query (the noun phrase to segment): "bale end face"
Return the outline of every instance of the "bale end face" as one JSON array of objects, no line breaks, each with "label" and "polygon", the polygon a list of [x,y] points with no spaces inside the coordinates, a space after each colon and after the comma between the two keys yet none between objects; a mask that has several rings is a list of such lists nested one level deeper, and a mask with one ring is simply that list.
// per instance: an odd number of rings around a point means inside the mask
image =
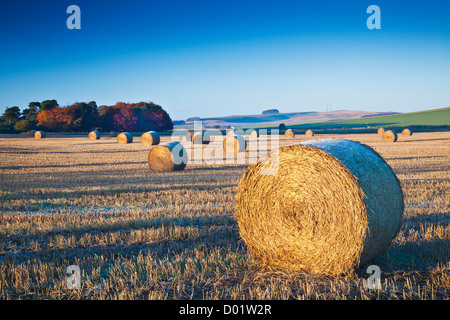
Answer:
[{"label": "bale end face", "polygon": [[377,132],[380,136],[381,135],[385,132],[385,129],[383,128],[379,128]]}]

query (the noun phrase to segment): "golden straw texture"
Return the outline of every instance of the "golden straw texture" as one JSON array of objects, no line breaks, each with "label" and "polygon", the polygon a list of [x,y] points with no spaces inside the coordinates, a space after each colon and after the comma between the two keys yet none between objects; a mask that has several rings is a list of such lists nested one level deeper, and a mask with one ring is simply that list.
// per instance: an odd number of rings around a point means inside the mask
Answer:
[{"label": "golden straw texture", "polygon": [[144,132],[141,136],[141,144],[147,146],[156,145],[160,143],[160,137],[158,133],[154,131],[147,131],[149,132]]},{"label": "golden straw texture", "polygon": [[157,172],[169,172],[173,171],[182,170],[185,168],[188,161],[188,157],[187,153],[181,142],[173,141],[154,146],[150,151],[148,157],[148,163],[151,170]]},{"label": "golden straw texture", "polygon": [[[346,272],[360,263],[365,264],[386,250],[399,229],[403,210],[403,197],[397,178],[385,161],[373,150],[356,142],[337,139],[322,139],[284,147],[249,168],[242,178],[236,199],[236,218],[238,222],[241,236],[246,243],[250,252],[262,263],[271,267],[302,271],[326,275],[338,275]],[[278,158],[278,169],[274,175],[264,175],[262,171],[273,160]]]}]

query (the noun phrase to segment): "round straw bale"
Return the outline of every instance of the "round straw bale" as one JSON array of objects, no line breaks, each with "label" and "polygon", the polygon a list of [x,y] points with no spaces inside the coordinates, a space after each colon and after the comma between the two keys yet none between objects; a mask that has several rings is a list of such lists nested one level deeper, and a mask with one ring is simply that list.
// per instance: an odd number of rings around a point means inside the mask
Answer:
[{"label": "round straw bale", "polygon": [[383,128],[379,128],[377,132],[380,136],[381,135],[385,132],[385,129]]},{"label": "round straw bale", "polygon": [[125,132],[123,132],[117,135],[117,143],[122,144],[126,144],[131,143],[133,142],[133,138],[131,134],[132,133]]},{"label": "round straw bale", "polygon": [[234,136],[235,135],[235,131],[233,130],[227,130],[226,136]]},{"label": "round straw bale", "polygon": [[93,140],[100,139],[100,132],[96,130],[92,131],[91,131],[88,136],[90,140]]},{"label": "round straw bale", "polygon": [[407,128],[403,129],[401,134],[404,136],[411,136],[412,134],[411,130]]},{"label": "round straw bale", "polygon": [[[328,275],[340,275],[359,265],[365,264],[381,254],[387,249],[400,227],[404,205],[401,187],[394,173],[384,160],[372,149],[358,142],[336,139],[321,139],[282,147],[250,167],[242,177],[236,198],[236,218],[238,222],[240,235],[246,243],[249,250],[261,263],[272,267]],[[277,163],[276,169],[271,175],[264,171],[270,163]]]},{"label": "round straw bale", "polygon": [[250,132],[250,137],[254,137],[255,138],[259,137],[259,131],[255,129],[251,129]]},{"label": "round straw bale", "polygon": [[30,137],[34,137],[36,132],[36,130],[32,129],[34,130],[30,130],[28,133]]},{"label": "round straw bale", "polygon": [[183,170],[187,164],[188,158],[187,152],[181,143],[177,141],[173,141],[161,144],[152,147],[148,156],[148,163],[151,170],[157,172],[168,172],[172,171]]},{"label": "round straw bale", "polygon": [[287,129],[285,132],[285,137],[292,138],[294,138],[295,135],[293,130],[291,129]]},{"label": "round straw bale", "polygon": [[194,132],[192,136],[192,143],[195,144],[207,144],[210,142],[210,138],[209,134],[205,131],[196,131],[198,132]]},{"label": "round straw bale", "polygon": [[118,134],[114,131],[110,131],[108,134],[109,137],[116,137],[117,135]]},{"label": "round straw bale", "polygon": [[160,143],[160,137],[158,133],[154,131],[147,131],[149,132],[144,132],[141,136],[141,144],[147,146],[156,145]]},{"label": "round straw bale", "polygon": [[305,135],[310,137],[314,136],[314,132],[311,130],[307,130],[305,133]]},{"label": "round straw bale", "polygon": [[236,135],[232,136],[226,136],[223,141],[223,149],[225,153],[233,153],[244,152],[246,149],[247,144],[246,140],[243,136],[239,135]]},{"label": "round straw bale", "polygon": [[43,131],[36,131],[34,135],[35,138],[38,139],[45,138],[46,136],[45,132]]},{"label": "round straw bale", "polygon": [[398,137],[396,133],[394,131],[390,130],[387,130],[383,132],[382,137],[382,141],[385,142],[396,142]]}]

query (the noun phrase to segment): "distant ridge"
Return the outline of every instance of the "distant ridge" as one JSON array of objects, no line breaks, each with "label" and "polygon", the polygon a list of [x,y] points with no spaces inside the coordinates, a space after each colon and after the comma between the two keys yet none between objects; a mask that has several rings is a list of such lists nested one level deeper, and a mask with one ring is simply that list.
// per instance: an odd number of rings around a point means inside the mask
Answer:
[{"label": "distant ridge", "polygon": [[304,112],[284,113],[268,112],[256,115],[233,115],[222,117],[201,118],[197,117],[192,117],[186,120],[184,124],[180,122],[179,125],[188,126],[192,126],[195,121],[202,121],[202,125],[205,127],[222,127],[233,126],[237,127],[274,126],[278,126],[281,122],[287,125],[294,124],[312,122],[318,122],[335,120],[358,119],[356,118],[398,114],[395,112],[374,112],[364,111],[342,110],[335,110],[337,111],[317,112],[314,111]]}]

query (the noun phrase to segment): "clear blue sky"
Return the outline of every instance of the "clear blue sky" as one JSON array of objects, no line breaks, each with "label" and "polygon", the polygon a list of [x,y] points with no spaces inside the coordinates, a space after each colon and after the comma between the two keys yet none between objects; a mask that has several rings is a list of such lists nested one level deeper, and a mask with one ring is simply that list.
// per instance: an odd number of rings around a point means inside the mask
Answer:
[{"label": "clear blue sky", "polygon": [[[193,116],[205,117],[260,113],[263,109],[278,108],[281,112],[324,111],[330,106],[334,109],[409,112],[450,106],[450,1],[417,1],[381,0],[330,1],[313,0],[305,1],[188,0],[104,1],[58,0],[52,1],[1,1],[0,8],[0,111],[16,105],[23,109],[32,101],[55,99],[62,105],[94,100],[99,105],[110,105],[120,101],[128,102],[151,101],[161,105],[175,121]],[[66,8],[73,3],[81,8],[81,30],[68,30]],[[381,30],[368,30],[366,8],[373,3],[381,8]]]}]

